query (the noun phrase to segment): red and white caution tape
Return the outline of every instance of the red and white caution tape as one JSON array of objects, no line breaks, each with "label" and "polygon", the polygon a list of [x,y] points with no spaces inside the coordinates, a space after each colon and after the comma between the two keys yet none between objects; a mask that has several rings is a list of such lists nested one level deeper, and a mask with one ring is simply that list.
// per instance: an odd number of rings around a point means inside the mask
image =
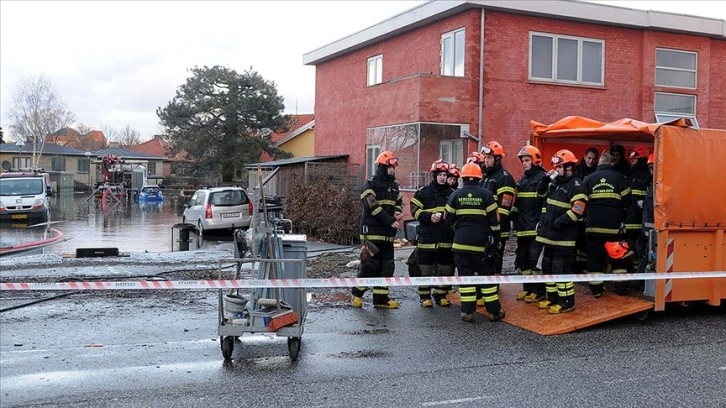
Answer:
[{"label": "red and white caution tape", "polygon": [[462,277],[458,276],[446,277],[420,277],[416,278],[404,277],[378,278],[276,279],[198,280],[164,281],[157,280],[62,282],[32,283],[0,283],[0,291],[57,290],[165,290],[169,289],[182,290],[217,289],[296,288],[361,287],[376,286],[419,286],[442,285],[469,285],[490,284],[563,282],[612,281],[680,279],[715,278],[726,278],[726,271],[648,273],[638,274],[585,274],[563,275],[507,275]]}]

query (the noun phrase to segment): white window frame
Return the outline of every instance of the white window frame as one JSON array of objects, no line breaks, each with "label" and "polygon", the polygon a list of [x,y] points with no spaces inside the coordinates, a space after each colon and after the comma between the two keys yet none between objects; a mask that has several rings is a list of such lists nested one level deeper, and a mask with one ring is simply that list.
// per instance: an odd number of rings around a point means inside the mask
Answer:
[{"label": "white window frame", "polygon": [[[442,34],[441,39],[441,75],[445,76],[464,77],[466,35],[465,28],[460,28],[455,30]],[[457,33],[461,33],[461,41],[456,41]],[[457,64],[457,55],[461,55],[460,64]],[[447,50],[445,45],[448,40],[451,45]]]},{"label": "white window frame", "polygon": [[[680,50],[658,47],[656,50],[655,60],[656,66],[656,74],[654,80],[655,85],[658,86],[674,88],[693,89],[697,89],[698,81],[698,52]],[[663,51],[686,54],[690,54],[694,56],[694,69],[689,69],[657,65],[659,51]],[[682,86],[670,84],[658,83],[657,80],[658,75],[657,74],[659,70],[668,71],[691,72],[694,74],[694,83],[693,87],[687,86]]]},{"label": "white window frame", "polygon": [[375,161],[378,156],[381,152],[381,145],[366,145],[366,167],[367,177],[371,177],[375,175],[377,168]]},{"label": "white window frame", "polygon": [[31,168],[31,157],[20,156],[16,156],[12,158],[12,162],[13,162],[12,168],[17,169],[24,169]]},{"label": "white window frame", "polygon": [[383,56],[384,55],[381,54],[368,58],[367,63],[367,86],[371,86],[376,85],[382,83],[382,72]]},{"label": "white window frame", "polygon": [[446,140],[441,140],[439,143],[439,158],[440,158],[448,163],[455,163],[460,169],[463,165],[463,154],[464,144],[462,139],[450,139]]},{"label": "white window frame", "polygon": [[[583,37],[560,35],[531,31],[529,38],[529,71],[528,76],[531,81],[541,81],[568,84],[604,86],[605,70],[605,40]],[[578,42],[577,53],[577,71],[576,80],[557,79],[558,63],[558,39],[573,40]],[[532,55],[533,49],[533,36],[552,38],[552,56],[551,77],[547,78],[543,77],[534,77],[532,73],[533,69],[533,59]],[[583,81],[583,42],[597,43],[601,45],[600,66],[600,82]]]},{"label": "white window frame", "polygon": [[[696,116],[697,108],[697,99],[696,95],[661,92],[654,92],[654,112],[656,123],[663,123],[672,121],[682,117],[687,118],[691,120],[694,128],[698,128],[699,126]],[[657,96],[660,95],[674,95],[682,97],[688,97],[693,98],[693,112],[678,112],[662,110],[659,110],[656,104]]]}]

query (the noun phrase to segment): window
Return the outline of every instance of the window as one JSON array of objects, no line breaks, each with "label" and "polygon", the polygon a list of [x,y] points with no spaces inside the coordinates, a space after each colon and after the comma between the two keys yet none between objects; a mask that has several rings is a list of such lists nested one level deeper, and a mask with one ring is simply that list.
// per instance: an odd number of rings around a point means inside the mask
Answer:
[{"label": "window", "polygon": [[441,75],[463,77],[464,75],[464,57],[465,35],[465,31],[464,28],[443,34],[441,40]]},{"label": "window", "polygon": [[30,168],[31,166],[31,158],[29,157],[13,157],[13,162],[12,167],[16,169],[21,169]]},{"label": "window", "polygon": [[52,158],[51,159],[51,170],[56,171],[65,171],[66,167],[65,166],[65,158],[61,157],[54,157]]},{"label": "window", "polygon": [[439,157],[448,163],[455,163],[460,169],[463,165],[463,141],[460,139],[453,140],[441,140],[439,147]]},{"label": "window", "polygon": [[89,173],[90,171],[90,160],[88,159],[78,159],[77,164],[77,172],[80,173]]},{"label": "window", "polygon": [[367,80],[367,86],[370,86],[382,83],[382,55],[378,55],[368,59]]},{"label": "window", "polygon": [[602,40],[537,33],[530,33],[530,54],[529,77],[532,80],[577,84],[604,85],[604,41]]},{"label": "window", "polygon": [[375,161],[379,154],[380,154],[381,150],[380,146],[376,145],[369,145],[366,149],[366,162],[367,176],[370,177],[374,176],[377,168]]},{"label": "window", "polygon": [[665,49],[656,49],[656,68],[655,85],[660,86],[677,87],[695,89],[696,85],[697,53]]},{"label": "window", "polygon": [[148,173],[149,175],[153,175],[157,174],[156,171],[156,164],[158,163],[154,162],[150,161],[151,162],[147,162],[148,169]]},{"label": "window", "polygon": [[696,117],[696,96],[691,95],[655,92],[655,102],[654,106],[656,121],[659,123],[668,122],[683,117],[689,118],[692,122],[695,128],[699,126]]}]

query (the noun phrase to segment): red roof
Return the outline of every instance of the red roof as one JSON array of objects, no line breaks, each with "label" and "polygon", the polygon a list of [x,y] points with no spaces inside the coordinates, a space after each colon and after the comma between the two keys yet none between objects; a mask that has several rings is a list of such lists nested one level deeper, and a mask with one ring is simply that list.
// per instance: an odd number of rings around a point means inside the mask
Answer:
[{"label": "red roof", "polygon": [[302,114],[296,115],[290,115],[288,126],[288,130],[285,132],[276,132],[271,135],[271,143],[275,143],[282,139],[286,136],[300,128],[306,124],[314,120],[314,114]]},{"label": "red roof", "polygon": [[186,152],[182,151],[174,155],[169,155],[168,151],[171,149],[170,143],[163,139],[163,135],[155,135],[152,139],[129,148],[130,150],[158,157],[166,157],[171,160],[184,160],[186,157]]}]

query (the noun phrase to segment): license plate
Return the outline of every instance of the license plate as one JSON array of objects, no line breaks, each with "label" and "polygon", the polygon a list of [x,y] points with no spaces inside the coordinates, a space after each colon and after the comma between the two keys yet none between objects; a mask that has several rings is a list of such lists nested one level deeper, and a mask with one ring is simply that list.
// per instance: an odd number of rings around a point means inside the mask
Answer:
[{"label": "license plate", "polygon": [[235,218],[240,217],[240,213],[238,212],[234,212],[236,213],[222,213],[221,216],[223,218]]},{"label": "license plate", "polygon": [[28,218],[28,214],[12,214],[11,217],[11,219],[26,219]]}]

